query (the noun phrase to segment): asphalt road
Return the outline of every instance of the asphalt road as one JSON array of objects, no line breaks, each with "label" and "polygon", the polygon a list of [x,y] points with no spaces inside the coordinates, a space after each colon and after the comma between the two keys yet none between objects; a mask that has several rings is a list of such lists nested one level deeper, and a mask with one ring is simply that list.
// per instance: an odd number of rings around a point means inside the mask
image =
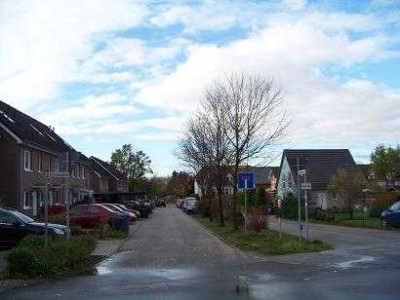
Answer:
[{"label": "asphalt road", "polygon": [[[400,230],[383,230],[356,228],[310,223],[308,232],[310,240],[317,239],[327,242],[332,245],[334,249],[317,254],[313,253],[299,254],[276,257],[276,261],[285,262],[294,262],[304,264],[311,264],[321,266],[335,266],[344,268],[357,267],[388,266],[388,265],[400,267]],[[281,227],[283,232],[298,236],[298,222],[285,220],[282,220]],[[279,228],[277,219],[272,216],[269,220],[269,227],[278,230]],[[302,237],[306,238],[306,228],[303,223]]]},{"label": "asphalt road", "polygon": [[[334,251],[340,250],[353,252],[369,243],[381,244],[385,239],[386,232],[377,233],[366,242],[361,237],[358,243],[350,242],[342,243],[338,240],[337,249],[326,252],[295,256],[259,257],[241,252],[226,245],[191,218],[175,208],[162,208],[155,211],[151,218],[140,222],[133,238],[124,245],[123,250],[98,266],[98,275],[67,279],[26,287],[0,294],[0,299],[207,299],[277,299],[400,299],[400,286],[398,282],[400,267],[389,263],[365,261],[349,262],[349,256],[339,254]],[[369,245],[368,251],[379,253],[373,246]],[[291,224],[287,222],[287,231],[292,230]],[[399,237],[389,232],[389,238]],[[320,263],[310,263],[312,257]],[[240,286],[239,293],[235,289]]]}]

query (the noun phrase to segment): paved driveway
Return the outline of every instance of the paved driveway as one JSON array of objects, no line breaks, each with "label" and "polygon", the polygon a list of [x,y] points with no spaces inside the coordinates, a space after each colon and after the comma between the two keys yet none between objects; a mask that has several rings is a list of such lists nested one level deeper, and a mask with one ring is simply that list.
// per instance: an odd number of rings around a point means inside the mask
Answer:
[{"label": "paved driveway", "polygon": [[255,258],[250,255],[248,255],[229,246],[205,229],[196,221],[175,207],[170,207],[166,208],[160,208],[156,210],[150,220],[139,222],[136,235],[123,246],[120,254],[116,256],[112,263],[109,264],[109,268],[131,267],[140,268],[175,268],[204,266],[205,265],[244,261],[250,261]]}]

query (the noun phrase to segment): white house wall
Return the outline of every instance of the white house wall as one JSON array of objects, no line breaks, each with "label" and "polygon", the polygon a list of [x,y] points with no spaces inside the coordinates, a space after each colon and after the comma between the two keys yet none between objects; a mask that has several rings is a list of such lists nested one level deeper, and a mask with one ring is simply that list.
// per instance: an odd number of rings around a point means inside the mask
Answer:
[{"label": "white house wall", "polygon": [[291,169],[290,168],[289,164],[285,156],[283,159],[283,161],[282,165],[280,169],[280,173],[279,180],[277,186],[277,196],[282,199],[284,198],[286,194],[291,193],[296,193],[296,188]]}]

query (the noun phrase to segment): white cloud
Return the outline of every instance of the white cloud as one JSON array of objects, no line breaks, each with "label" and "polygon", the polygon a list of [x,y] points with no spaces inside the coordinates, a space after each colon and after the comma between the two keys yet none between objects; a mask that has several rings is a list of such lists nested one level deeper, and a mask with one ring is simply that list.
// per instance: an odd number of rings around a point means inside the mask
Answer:
[{"label": "white cloud", "polygon": [[47,112],[37,118],[41,121],[41,122],[55,127],[57,132],[62,135],[74,135],[86,133],[97,132],[99,127],[118,117],[135,116],[142,111],[130,105],[126,104],[125,97],[119,94],[105,94],[97,97],[90,96],[85,97],[77,101],[77,103],[61,109],[51,111],[51,113]]},{"label": "white cloud", "polygon": [[120,0],[103,0],[100,6],[97,0],[77,1],[49,1],[1,1],[0,8],[0,97],[20,107],[32,105],[36,102],[53,97],[57,94],[58,83],[72,80],[79,60],[88,57],[93,49],[95,40],[105,33],[138,26],[148,13],[145,7],[136,1]]},{"label": "white cloud", "polygon": [[299,10],[304,9],[307,5],[307,0],[283,0],[283,3],[288,7],[293,10]]},{"label": "white cloud", "polygon": [[[400,103],[400,92],[376,84],[367,80],[351,80],[343,82],[324,74],[324,66],[333,66],[345,70],[359,64],[373,61],[378,62],[389,57],[399,56],[399,52],[390,50],[393,42],[388,36],[369,34],[357,39],[351,38],[346,31],[352,23],[356,31],[363,22],[357,15],[354,21],[349,15],[349,24],[343,27],[332,25],[332,29],[315,27],[315,13],[308,18],[296,20],[283,20],[245,39],[224,46],[206,45],[194,45],[189,48],[186,61],[178,66],[175,71],[156,80],[149,80],[141,85],[136,101],[162,109],[187,114],[195,108],[205,88],[212,79],[230,72],[241,71],[255,72],[274,77],[277,83],[285,89],[287,106],[293,118],[293,131],[292,138],[298,141],[307,141],[315,143],[348,146],[371,146],[383,139],[392,140],[400,134],[400,107],[395,103]],[[372,29],[376,25],[372,22],[368,23]]]}]

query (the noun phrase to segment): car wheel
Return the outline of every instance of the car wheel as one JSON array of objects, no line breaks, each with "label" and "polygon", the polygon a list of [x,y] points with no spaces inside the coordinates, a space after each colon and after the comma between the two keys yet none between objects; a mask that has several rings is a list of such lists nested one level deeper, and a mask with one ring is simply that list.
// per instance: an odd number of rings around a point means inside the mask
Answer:
[{"label": "car wheel", "polygon": [[381,221],[382,227],[387,228],[388,224],[387,226],[387,221],[384,219]]}]

